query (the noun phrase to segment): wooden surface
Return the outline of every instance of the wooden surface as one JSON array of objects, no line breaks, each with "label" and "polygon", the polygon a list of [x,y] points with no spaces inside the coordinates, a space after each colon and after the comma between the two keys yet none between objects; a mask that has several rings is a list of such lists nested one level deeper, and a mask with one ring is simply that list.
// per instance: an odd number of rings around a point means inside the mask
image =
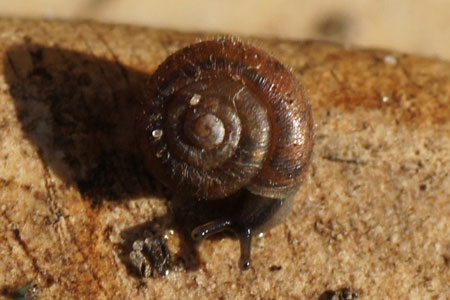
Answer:
[{"label": "wooden surface", "polygon": [[[363,299],[448,299],[450,292],[450,67],[448,62],[387,51],[346,48],[331,43],[244,39],[270,52],[291,68],[304,85],[312,106],[316,125],[316,143],[312,164],[288,220],[253,243],[253,268],[245,273],[238,268],[239,246],[236,240],[222,236],[194,245],[180,234],[169,208],[168,195],[143,169],[136,154],[132,129],[136,104],[142,94],[140,89],[159,63],[169,54],[183,46],[208,37],[203,35],[161,31],[145,28],[107,25],[79,22],[67,23],[2,19],[0,23],[0,228],[0,291],[5,299],[29,282],[37,286],[40,299],[328,299],[333,291],[349,288]],[[134,240],[148,230],[166,236],[174,266],[168,276],[143,279],[138,276],[127,258]]]}]

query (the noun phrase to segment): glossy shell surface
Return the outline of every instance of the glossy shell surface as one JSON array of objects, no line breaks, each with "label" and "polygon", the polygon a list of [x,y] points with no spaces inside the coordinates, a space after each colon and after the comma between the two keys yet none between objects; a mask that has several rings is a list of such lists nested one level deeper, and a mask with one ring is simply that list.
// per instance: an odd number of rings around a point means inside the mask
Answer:
[{"label": "glossy shell surface", "polygon": [[182,49],[169,56],[156,70],[146,89],[141,112],[138,117],[137,133],[145,164],[156,176],[177,193],[199,199],[220,199],[231,195],[244,188],[257,195],[272,198],[283,198],[299,186],[302,180],[303,170],[309,162],[313,143],[313,124],[310,109],[301,86],[289,70],[266,52],[235,40],[224,39],[197,43]]}]

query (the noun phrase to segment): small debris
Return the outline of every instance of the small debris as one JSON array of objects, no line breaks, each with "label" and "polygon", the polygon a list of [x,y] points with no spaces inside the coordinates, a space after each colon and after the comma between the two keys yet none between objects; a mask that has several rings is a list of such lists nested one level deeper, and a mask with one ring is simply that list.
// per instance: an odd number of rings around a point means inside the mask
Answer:
[{"label": "small debris", "polygon": [[385,103],[389,102],[390,98],[387,96],[383,96],[381,100],[382,100],[383,103]]},{"label": "small debris", "polygon": [[1,295],[7,296],[11,299],[16,300],[37,300],[40,293],[40,289],[39,285],[34,282],[31,282],[24,285],[18,287],[13,290],[3,290],[0,294]]},{"label": "small debris", "polygon": [[28,287],[28,289],[25,295],[25,299],[33,300],[37,298],[39,296],[40,292],[40,286],[35,283],[30,283]]},{"label": "small debris", "polygon": [[397,58],[394,56],[390,55],[386,55],[384,58],[384,62],[387,64],[392,65],[396,65],[397,63]]},{"label": "small debris", "polygon": [[272,272],[280,271],[282,268],[282,266],[279,266],[273,265],[268,269]]},{"label": "small debris", "polygon": [[151,234],[145,234],[148,236],[143,240],[137,240],[133,243],[132,250],[129,255],[130,260],[134,267],[136,267],[141,276],[147,278],[149,277],[164,276],[168,275],[171,264],[171,255],[164,238]]}]

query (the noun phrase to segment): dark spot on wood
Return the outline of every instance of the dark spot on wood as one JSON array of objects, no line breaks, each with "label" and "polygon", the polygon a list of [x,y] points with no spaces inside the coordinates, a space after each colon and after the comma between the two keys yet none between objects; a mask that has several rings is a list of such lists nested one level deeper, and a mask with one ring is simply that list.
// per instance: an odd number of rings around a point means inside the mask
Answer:
[{"label": "dark spot on wood", "polygon": [[274,272],[279,271],[282,269],[282,266],[278,265],[279,266],[275,265],[273,265],[269,268],[270,272]]},{"label": "dark spot on wood", "polygon": [[3,187],[1,188],[9,186],[12,181],[11,179],[0,178],[0,187]]},{"label": "dark spot on wood", "polygon": [[359,299],[359,295],[356,291],[351,288],[341,288],[343,289],[335,290],[337,291],[329,290],[324,292],[319,298],[319,300],[355,300]]},{"label": "dark spot on wood", "polygon": [[20,186],[23,190],[28,191],[28,192],[32,190],[32,186],[27,184],[22,185]]}]

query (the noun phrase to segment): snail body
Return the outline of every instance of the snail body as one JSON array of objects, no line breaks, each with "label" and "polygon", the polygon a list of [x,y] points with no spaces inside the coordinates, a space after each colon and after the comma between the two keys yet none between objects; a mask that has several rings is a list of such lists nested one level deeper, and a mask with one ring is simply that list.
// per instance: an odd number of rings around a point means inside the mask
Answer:
[{"label": "snail body", "polygon": [[[198,240],[223,230],[229,230],[236,233],[241,243],[241,267],[246,270],[250,265],[250,250],[252,235],[268,230],[283,220],[289,212],[294,196],[300,185],[311,155],[313,144],[313,124],[310,107],[306,99],[301,86],[287,69],[269,54],[252,46],[231,39],[224,39],[197,43],[180,50],[168,57],[156,70],[146,88],[146,95],[137,118],[137,138],[146,167],[165,184],[173,189],[179,214],[200,222],[192,231],[192,237]],[[215,212],[208,218],[209,206],[215,207]]]}]

